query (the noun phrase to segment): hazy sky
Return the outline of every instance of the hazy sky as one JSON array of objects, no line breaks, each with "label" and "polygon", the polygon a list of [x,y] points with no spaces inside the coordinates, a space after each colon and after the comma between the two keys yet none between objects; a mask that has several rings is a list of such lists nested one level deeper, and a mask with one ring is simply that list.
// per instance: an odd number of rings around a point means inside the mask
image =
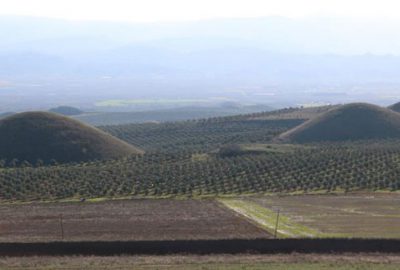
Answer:
[{"label": "hazy sky", "polygon": [[397,19],[400,8],[400,0],[0,0],[0,14],[7,15],[22,15],[87,20],[115,20],[140,22],[197,20],[215,18],[255,17],[275,15],[289,17],[322,16],[337,16],[388,19]]}]

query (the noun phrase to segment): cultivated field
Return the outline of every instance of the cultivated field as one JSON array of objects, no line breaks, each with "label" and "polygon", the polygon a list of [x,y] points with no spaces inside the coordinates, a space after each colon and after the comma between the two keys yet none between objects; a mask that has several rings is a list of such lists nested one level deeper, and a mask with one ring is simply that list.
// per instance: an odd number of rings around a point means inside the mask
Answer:
[{"label": "cultivated field", "polygon": [[253,196],[235,197],[215,200],[209,199],[198,200],[150,199],[119,200],[96,202],[9,204],[0,205],[0,242],[35,242],[64,240],[69,241],[87,241],[149,240],[244,239],[269,238],[274,233],[276,218],[276,211],[280,209],[280,217],[278,229],[278,238],[293,237],[350,237],[373,238],[400,238],[400,193],[367,193],[365,194],[332,195]]},{"label": "cultivated field", "polygon": [[250,197],[239,199],[224,200],[224,203],[237,211],[258,222],[271,231],[275,227],[276,213],[280,209],[280,221],[279,232],[281,237],[351,237],[374,238],[400,238],[400,193],[370,193],[368,194],[334,195],[308,195],[286,196],[264,196]]},{"label": "cultivated field", "polygon": [[61,240],[64,233],[64,241],[100,240],[104,241],[113,240],[164,240],[197,239],[268,238],[269,234],[246,220],[223,208],[216,201],[208,200],[172,200],[161,199],[157,200],[124,200],[90,203],[41,203],[6,205],[0,205],[0,242],[23,242],[56,241]]}]

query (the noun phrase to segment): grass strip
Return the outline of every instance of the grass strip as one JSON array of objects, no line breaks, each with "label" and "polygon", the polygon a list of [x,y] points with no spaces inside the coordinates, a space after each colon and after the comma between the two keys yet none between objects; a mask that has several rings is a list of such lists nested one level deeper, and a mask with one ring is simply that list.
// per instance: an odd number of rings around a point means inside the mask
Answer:
[{"label": "grass strip", "polygon": [[[256,223],[269,232],[269,233],[274,234],[275,230],[277,215],[276,211],[263,207],[258,204],[257,203],[240,199],[229,199],[221,198],[217,200],[230,209]],[[284,215],[280,214],[279,219],[277,234],[277,236],[281,238],[302,237],[333,237],[333,235],[327,234],[322,233],[316,230],[306,226],[294,222],[288,217]]]}]

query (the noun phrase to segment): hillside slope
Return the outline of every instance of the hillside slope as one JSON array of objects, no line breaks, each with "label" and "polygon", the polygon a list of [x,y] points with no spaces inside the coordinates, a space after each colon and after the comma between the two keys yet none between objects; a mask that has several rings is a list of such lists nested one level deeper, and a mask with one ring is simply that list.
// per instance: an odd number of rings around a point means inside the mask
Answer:
[{"label": "hillside slope", "polygon": [[400,112],[400,102],[393,104],[388,107],[388,109],[390,109],[397,112]]},{"label": "hillside slope", "polygon": [[98,159],[110,159],[142,152],[140,150],[96,128],[84,124],[76,120],[52,113],[44,112],[27,112],[13,115],[9,117],[0,120],[0,159],[17,159],[21,161],[25,160],[34,163],[39,159],[43,160],[46,163],[55,160],[58,162],[77,162]]},{"label": "hillside slope", "polygon": [[304,143],[326,141],[345,141],[350,140],[373,139],[400,138],[400,114],[388,109],[369,104],[361,103],[354,103],[341,106],[330,110],[317,117],[306,122],[301,125],[290,130],[282,134],[278,137],[278,141]]},{"label": "hillside slope", "polygon": [[309,107],[284,108],[282,109],[276,110],[260,113],[250,119],[259,120],[273,120],[296,119],[304,119],[308,120],[313,118],[341,105],[323,105],[325,106]]}]

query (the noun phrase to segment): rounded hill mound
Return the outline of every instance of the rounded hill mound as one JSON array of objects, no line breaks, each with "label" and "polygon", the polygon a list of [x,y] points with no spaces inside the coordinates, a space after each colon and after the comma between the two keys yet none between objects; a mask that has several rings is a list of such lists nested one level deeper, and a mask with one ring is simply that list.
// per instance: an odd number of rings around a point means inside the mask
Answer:
[{"label": "rounded hill mound", "polygon": [[110,159],[143,152],[141,150],[110,135],[96,128],[92,127],[70,118],[56,114],[47,112],[27,112],[13,115],[0,120],[0,159],[26,161],[34,163],[40,160],[46,163],[54,160],[60,163],[71,162],[78,162],[99,159]]},{"label": "rounded hill mound", "polygon": [[393,104],[390,106],[388,108],[394,111],[399,112],[400,112],[400,102]]},{"label": "rounded hill mound", "polygon": [[400,114],[391,110],[370,104],[360,103],[354,103],[341,106],[330,110],[317,117],[306,122],[282,134],[278,137],[278,141],[302,143],[329,141],[345,141],[371,139],[400,138]]}]

